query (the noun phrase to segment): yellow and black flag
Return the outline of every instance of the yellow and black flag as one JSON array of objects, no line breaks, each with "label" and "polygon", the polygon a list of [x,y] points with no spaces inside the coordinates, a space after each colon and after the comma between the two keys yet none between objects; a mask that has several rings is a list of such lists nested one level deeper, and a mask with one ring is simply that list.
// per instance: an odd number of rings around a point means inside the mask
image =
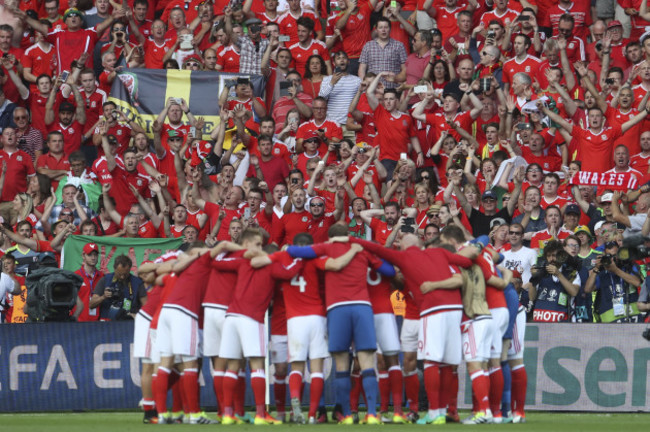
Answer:
[{"label": "yellow and black flag", "polygon": [[205,117],[205,126],[203,133],[206,139],[220,120],[219,115],[220,111],[219,96],[223,88],[240,78],[248,78],[253,86],[253,92],[255,96],[262,97],[264,92],[264,80],[262,76],[258,75],[237,74],[206,71],[198,71],[150,69],[126,69],[119,72],[112,86],[109,100],[113,101],[126,115],[129,119],[133,118],[143,126],[150,138],[152,138],[152,125],[170,97],[185,99],[195,117]]}]

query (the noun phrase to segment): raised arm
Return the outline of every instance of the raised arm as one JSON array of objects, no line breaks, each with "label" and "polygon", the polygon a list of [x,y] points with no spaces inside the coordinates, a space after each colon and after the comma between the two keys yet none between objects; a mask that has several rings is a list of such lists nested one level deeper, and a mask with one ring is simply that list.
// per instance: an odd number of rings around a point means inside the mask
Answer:
[{"label": "raised arm", "polygon": [[116,211],[115,207],[111,201],[109,194],[111,187],[111,183],[106,184],[102,185],[102,191],[104,207],[107,213],[111,219],[119,226],[122,221],[122,216]]},{"label": "raised arm", "polygon": [[624,134],[626,132],[634,126],[639,123],[646,118],[649,113],[650,115],[650,103],[647,103],[644,109],[638,114],[626,122],[622,124],[621,129]]},{"label": "raised arm", "polygon": [[375,95],[376,88],[379,82],[382,77],[389,73],[384,71],[378,74],[373,80],[368,87],[366,91],[366,95],[368,103],[370,107],[373,111],[378,107],[379,101]]},{"label": "raised arm", "polygon": [[537,105],[538,110],[542,112],[546,115],[553,121],[567,131],[570,132],[574,126],[565,120],[558,114],[548,109],[542,102],[538,100]]}]

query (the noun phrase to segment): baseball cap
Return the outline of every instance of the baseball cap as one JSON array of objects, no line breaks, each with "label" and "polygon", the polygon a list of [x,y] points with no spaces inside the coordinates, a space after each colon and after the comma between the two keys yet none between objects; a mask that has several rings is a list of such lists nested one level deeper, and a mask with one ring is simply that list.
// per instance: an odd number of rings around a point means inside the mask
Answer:
[{"label": "baseball cap", "polygon": [[566,208],[565,210],[565,214],[574,214],[579,215],[581,214],[580,207],[576,204],[569,204]]},{"label": "baseball cap", "polygon": [[171,129],[167,132],[169,138],[182,138],[182,137],[177,130]]},{"label": "baseball cap", "polygon": [[650,31],[646,31],[648,32],[643,33],[640,38],[639,40],[640,40],[641,45],[643,45],[645,40],[649,38],[650,36]]},{"label": "baseball cap", "polygon": [[454,91],[445,91],[443,94],[443,99],[449,96],[453,98],[459,103],[462,98],[462,94],[459,93]]},{"label": "baseball cap", "polygon": [[317,132],[318,131],[308,131],[304,139],[304,141],[306,141],[312,139],[317,139],[320,141],[321,139]]},{"label": "baseball cap", "polygon": [[490,229],[491,229],[497,226],[506,225],[506,221],[502,218],[498,217],[496,218],[494,218],[490,223]]},{"label": "baseball cap", "polygon": [[75,110],[75,106],[71,103],[67,101],[63,101],[59,106],[59,112],[74,112]]},{"label": "baseball cap", "polygon": [[77,16],[81,18],[83,18],[84,14],[79,9],[75,8],[70,8],[65,11],[63,19],[65,21],[68,17],[73,16]]},{"label": "baseball cap", "polygon": [[496,200],[497,198],[497,196],[495,192],[491,190],[486,190],[482,195],[482,200],[489,198]]},{"label": "baseball cap", "polygon": [[580,225],[576,227],[574,231],[575,234],[579,234],[579,233],[583,232],[589,235],[590,238],[592,238],[592,235],[590,230],[587,226],[583,225]]},{"label": "baseball cap", "polygon": [[594,233],[600,229],[606,222],[606,220],[602,220],[597,222],[596,223],[594,226]]},{"label": "baseball cap", "polygon": [[90,242],[92,243],[87,243],[83,248],[83,253],[87,255],[93,252],[97,252],[98,254],[99,250],[98,246],[96,243]]},{"label": "baseball cap", "polygon": [[201,57],[196,54],[192,54],[188,56],[183,60],[183,65],[187,64],[189,62],[194,61],[201,65],[203,64],[203,61]]},{"label": "baseball cap", "polygon": [[622,25],[620,21],[616,20],[613,20],[609,22],[607,26],[607,29],[610,29],[616,27],[622,27]]},{"label": "baseball cap", "polygon": [[257,25],[262,25],[262,20],[261,20],[258,18],[253,17],[246,20],[244,23],[246,26]]},{"label": "baseball cap", "polygon": [[601,196],[601,203],[608,202],[612,202],[613,200],[613,193],[606,193]]}]

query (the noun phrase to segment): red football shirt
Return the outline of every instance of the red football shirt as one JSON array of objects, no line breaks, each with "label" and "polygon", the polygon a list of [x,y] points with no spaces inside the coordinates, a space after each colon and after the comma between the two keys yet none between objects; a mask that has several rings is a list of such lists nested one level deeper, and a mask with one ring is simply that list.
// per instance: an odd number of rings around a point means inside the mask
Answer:
[{"label": "red football shirt", "polygon": [[[231,302],[237,280],[237,274],[230,272],[219,270],[212,264],[208,283],[208,287],[202,302],[203,307],[211,307],[226,310]],[[231,261],[237,258],[241,258],[245,251],[237,251],[230,253],[223,253],[215,257],[214,262],[223,261]]]},{"label": "red football shirt", "polygon": [[603,128],[600,132],[595,134],[574,124],[571,130],[571,135],[573,139],[570,145],[570,154],[577,150],[576,160],[582,161],[582,171],[604,172],[613,167],[613,150],[615,140],[622,135],[621,127],[617,125],[610,127]]},{"label": "red football shirt", "polygon": [[[355,255],[355,256],[346,267],[337,272],[327,271],[325,274],[325,298],[326,306],[328,310],[334,307],[350,304],[366,304],[370,305],[370,299],[366,283],[359,283],[367,278],[368,267],[376,271],[382,264],[382,261],[372,255],[363,251]],[[350,249],[350,245],[346,243],[323,243],[312,246],[316,255],[337,258],[345,253]],[[325,260],[321,260],[318,265],[321,270],[324,270]]]},{"label": "red football shirt", "polygon": [[307,47],[302,47],[299,42],[294,44],[289,47],[292,54],[295,69],[303,76],[307,66],[307,62],[310,56],[315,55],[320,55],[324,61],[330,60],[329,51],[324,43],[316,39],[312,39]]},{"label": "red football shirt", "polygon": [[406,153],[410,142],[410,137],[414,137],[416,133],[414,129],[413,120],[408,114],[400,112],[396,115],[391,114],[385,108],[380,103],[374,111],[374,120],[377,130],[377,135],[374,142],[380,146],[380,158],[396,161],[400,159],[400,153]]},{"label": "red football shirt", "polygon": [[5,181],[0,201],[5,202],[13,200],[16,194],[26,192],[28,183],[28,178],[36,174],[31,157],[24,151],[18,150],[10,154],[4,150],[0,150],[0,162],[4,160],[7,164],[7,170],[5,176]]},{"label": "red football shirt", "polygon": [[[299,272],[289,281],[282,281],[282,288],[287,320],[299,316],[317,315],[322,317],[326,314],[323,297],[322,275],[319,271],[317,265],[320,258],[315,260],[298,260],[299,266]],[[280,263],[286,267],[294,261],[287,252],[282,251],[270,255],[271,261]]]},{"label": "red football shirt", "polygon": [[205,253],[188,266],[179,276],[164,305],[180,309],[197,319],[198,319],[201,312],[201,303],[207,290],[208,278],[205,277],[210,268],[212,260],[209,253]]},{"label": "red football shirt", "polygon": [[213,267],[225,271],[237,272],[237,282],[231,303],[228,308],[227,313],[247,316],[263,324],[265,313],[269,305],[275,289],[276,279],[283,280],[290,279],[298,273],[299,267],[295,261],[287,267],[279,263],[275,263],[258,269],[252,269],[249,259],[237,258],[230,261],[213,261]]},{"label": "red football shirt", "polygon": [[369,270],[367,276],[367,286],[373,311],[374,314],[387,313],[393,314],[392,302],[390,298],[393,290],[391,286],[390,279],[372,270]]}]

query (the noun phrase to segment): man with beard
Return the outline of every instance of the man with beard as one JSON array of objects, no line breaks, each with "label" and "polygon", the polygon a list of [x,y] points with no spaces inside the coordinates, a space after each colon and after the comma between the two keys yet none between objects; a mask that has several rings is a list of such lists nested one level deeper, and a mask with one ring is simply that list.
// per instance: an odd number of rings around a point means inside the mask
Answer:
[{"label": "man with beard", "polygon": [[131,191],[130,186],[135,187],[140,195],[144,197],[150,197],[149,187],[149,178],[140,174],[137,170],[138,163],[135,150],[131,148],[126,150],[123,155],[124,167],[118,165],[115,156],[111,150],[107,136],[108,124],[104,122],[100,127],[99,131],[102,137],[102,144],[105,154],[107,164],[107,168],[112,178],[111,196],[116,199],[116,210],[121,215],[127,214],[131,205],[139,203],[137,199]]},{"label": "man with beard", "polygon": [[[123,112],[119,110],[114,102],[110,101],[102,104],[103,119],[107,125],[107,133],[116,137],[119,144],[117,151],[120,155],[126,150],[129,145],[131,137],[137,133],[145,133],[144,129],[133,120],[129,120]],[[98,133],[100,129],[95,129],[92,139],[93,145],[100,147],[99,154],[101,157],[103,151],[101,148],[102,135]],[[121,119],[121,123],[117,121]]]},{"label": "man with beard", "polygon": [[[399,204],[395,202],[390,202],[385,205],[383,210],[377,209],[364,210],[360,212],[361,219],[372,229],[373,237],[373,241],[385,246],[388,237],[397,223],[401,213]],[[384,220],[379,219],[383,214]]]},{"label": "man with beard", "polygon": [[306,193],[301,184],[293,184],[291,190],[290,197],[293,208],[292,212],[284,214],[279,221],[275,222],[272,229],[271,238],[273,242],[280,246],[289,243],[290,239],[293,239],[296,234],[303,232],[308,232],[311,221],[311,214],[305,209],[306,197]]},{"label": "man with beard", "polygon": [[58,111],[59,122],[55,122],[54,111],[54,106],[57,95],[58,89],[61,84],[60,77],[57,77],[54,87],[51,92],[46,103],[44,121],[47,128],[48,132],[57,131],[61,132],[64,136],[64,153],[69,154],[80,149],[83,138],[83,130],[86,123],[85,104],[75,84],[72,87],[76,106],[67,101],[63,101],[59,106]]},{"label": "man with beard", "polygon": [[349,60],[346,51],[340,51],[334,54],[334,74],[325,76],[321,84],[319,96],[327,99],[327,117],[340,125],[344,125],[347,120],[348,109],[357,91],[361,84],[361,79],[357,76],[348,73]]}]

